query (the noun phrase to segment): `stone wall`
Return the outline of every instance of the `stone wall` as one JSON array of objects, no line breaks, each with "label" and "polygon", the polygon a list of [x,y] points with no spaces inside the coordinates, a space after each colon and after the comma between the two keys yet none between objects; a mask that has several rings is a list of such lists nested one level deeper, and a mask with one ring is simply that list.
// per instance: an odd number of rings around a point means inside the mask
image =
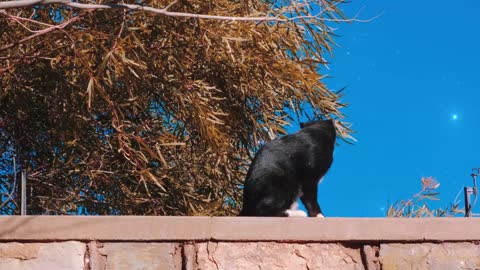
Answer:
[{"label": "stone wall", "polygon": [[202,269],[206,270],[265,269],[346,269],[350,270],[365,269],[405,270],[412,269],[480,269],[480,219],[460,218],[411,219],[267,218],[253,218],[165,217],[0,217],[0,270],[35,269],[76,269],[80,270],[141,269],[166,269],[179,270]]}]

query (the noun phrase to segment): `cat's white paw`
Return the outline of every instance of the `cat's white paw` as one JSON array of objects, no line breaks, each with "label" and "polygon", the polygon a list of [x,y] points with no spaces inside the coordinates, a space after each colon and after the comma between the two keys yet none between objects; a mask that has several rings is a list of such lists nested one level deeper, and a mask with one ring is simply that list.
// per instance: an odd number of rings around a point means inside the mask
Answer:
[{"label": "cat's white paw", "polygon": [[315,216],[318,218],[325,218],[324,215],[323,215],[320,213]]},{"label": "cat's white paw", "polygon": [[307,217],[307,215],[304,211],[300,210],[286,210],[287,215],[290,217]]}]

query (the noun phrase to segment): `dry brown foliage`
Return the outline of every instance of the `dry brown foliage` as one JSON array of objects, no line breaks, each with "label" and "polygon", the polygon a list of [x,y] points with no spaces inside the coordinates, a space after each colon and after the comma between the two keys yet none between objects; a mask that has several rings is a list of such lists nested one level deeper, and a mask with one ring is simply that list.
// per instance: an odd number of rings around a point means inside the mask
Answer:
[{"label": "dry brown foliage", "polygon": [[[127,214],[162,215],[233,215],[241,204],[241,187],[247,167],[259,141],[269,140],[269,134],[285,134],[284,127],[307,108],[312,114],[341,118],[339,95],[328,90],[322,82],[319,66],[324,64],[323,55],[331,51],[333,43],[331,25],[344,20],[339,9],[340,0],[296,1],[277,1],[184,0],[173,3],[169,11],[244,17],[263,16],[283,18],[279,21],[255,21],[211,20],[173,17],[121,9],[103,10],[76,9],[62,5],[45,5],[0,10],[0,186],[4,195],[13,187],[12,158],[15,153],[18,167],[28,171],[29,214]],[[166,7],[171,1],[160,0],[128,1],[121,3],[139,4],[160,8]],[[10,214],[19,211],[13,201],[0,208],[1,213]],[[339,129],[343,137],[348,136],[349,130],[345,125]]]},{"label": "dry brown foliage", "polygon": [[423,217],[440,217],[455,216],[460,214],[464,215],[464,209],[460,209],[460,201],[456,199],[445,208],[441,208],[431,209],[428,205],[427,200],[439,200],[438,196],[440,194],[437,190],[441,184],[433,177],[421,177],[421,183],[422,187],[420,191],[412,196],[412,198],[405,200],[400,200],[389,206],[387,213],[387,217],[405,217],[409,218],[416,217],[420,218]]}]

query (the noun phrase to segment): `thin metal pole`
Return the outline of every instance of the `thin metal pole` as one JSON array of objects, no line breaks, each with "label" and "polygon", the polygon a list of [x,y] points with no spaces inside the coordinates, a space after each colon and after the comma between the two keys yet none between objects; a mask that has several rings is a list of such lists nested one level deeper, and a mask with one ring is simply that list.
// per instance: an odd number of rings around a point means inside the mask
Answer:
[{"label": "thin metal pole", "polygon": [[470,197],[471,191],[472,191],[470,187],[464,187],[464,193],[465,211],[465,217],[471,217],[471,210]]},{"label": "thin metal pole", "polygon": [[21,215],[27,215],[27,206],[26,189],[26,180],[27,182],[26,175],[26,171],[24,170],[22,170],[21,175]]}]

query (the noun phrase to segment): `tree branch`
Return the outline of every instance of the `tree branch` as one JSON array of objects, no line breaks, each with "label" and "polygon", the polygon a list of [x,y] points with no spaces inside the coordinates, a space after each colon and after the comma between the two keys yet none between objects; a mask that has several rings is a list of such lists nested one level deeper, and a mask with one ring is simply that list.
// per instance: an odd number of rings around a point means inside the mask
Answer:
[{"label": "tree branch", "polygon": [[14,179],[13,183],[11,187],[11,190],[9,194],[5,194],[9,197],[1,204],[0,205],[0,209],[1,209],[6,205],[7,205],[9,201],[10,201],[16,205],[18,207],[13,197],[14,191],[15,193],[16,183],[16,175],[17,177],[16,170],[16,156],[14,153],[13,158],[13,168],[14,172],[13,179]]},{"label": "tree branch", "polygon": [[236,21],[277,21],[284,22],[289,20],[276,17],[269,16],[259,17],[248,17],[226,16],[214,15],[200,14],[181,12],[172,12],[167,10],[178,1],[174,1],[166,7],[161,9],[151,7],[132,4],[88,4],[69,1],[71,0],[19,0],[17,1],[8,1],[0,2],[0,9],[8,9],[26,7],[38,5],[62,4],[73,8],[84,9],[123,9],[148,12],[159,14],[172,17],[185,17],[203,19],[225,20]]}]

